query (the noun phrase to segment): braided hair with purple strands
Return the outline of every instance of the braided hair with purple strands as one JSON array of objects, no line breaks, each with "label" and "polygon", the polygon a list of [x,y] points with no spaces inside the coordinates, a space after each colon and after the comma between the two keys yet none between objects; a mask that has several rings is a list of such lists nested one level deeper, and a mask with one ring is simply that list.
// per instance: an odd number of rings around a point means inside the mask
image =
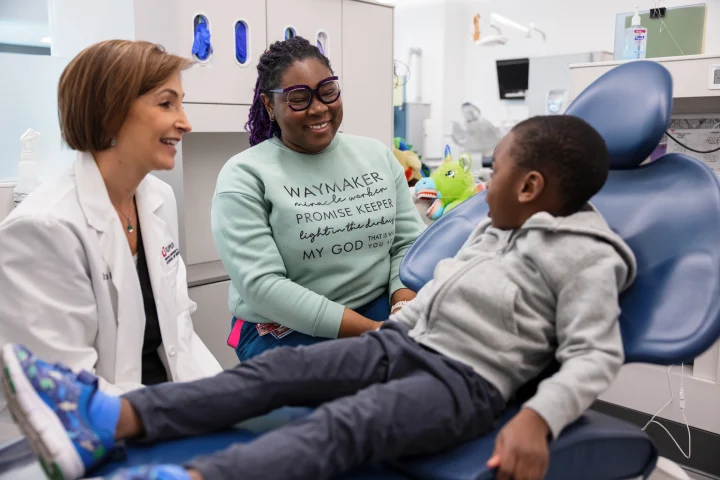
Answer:
[{"label": "braided hair with purple strands", "polygon": [[279,88],[280,80],[286,69],[296,62],[311,58],[315,58],[319,60],[332,72],[330,61],[322,54],[318,48],[302,37],[297,36],[287,40],[274,43],[260,58],[257,69],[258,73],[253,102],[245,128],[250,134],[249,145],[254,146],[270,138],[281,131],[276,121],[271,120],[260,95],[270,90]]}]

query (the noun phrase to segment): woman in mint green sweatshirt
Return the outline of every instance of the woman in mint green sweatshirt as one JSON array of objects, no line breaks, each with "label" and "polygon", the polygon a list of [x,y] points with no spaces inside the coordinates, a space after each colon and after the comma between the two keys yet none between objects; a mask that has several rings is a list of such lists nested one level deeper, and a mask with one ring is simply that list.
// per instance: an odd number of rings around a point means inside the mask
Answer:
[{"label": "woman in mint green sweatshirt", "polygon": [[296,37],[273,45],[260,59],[254,100],[246,127],[250,134],[250,148],[231,158],[220,172],[212,204],[212,226],[215,243],[231,279],[229,307],[233,315],[230,344],[235,346],[239,360],[246,360],[272,347],[284,345],[306,345],[326,339],[354,336],[379,327],[379,323],[416,296],[399,280],[399,267],[404,254],[424,228],[412,201],[403,171],[389,149],[377,140],[337,133],[343,118],[340,84],[325,56],[305,39]]}]

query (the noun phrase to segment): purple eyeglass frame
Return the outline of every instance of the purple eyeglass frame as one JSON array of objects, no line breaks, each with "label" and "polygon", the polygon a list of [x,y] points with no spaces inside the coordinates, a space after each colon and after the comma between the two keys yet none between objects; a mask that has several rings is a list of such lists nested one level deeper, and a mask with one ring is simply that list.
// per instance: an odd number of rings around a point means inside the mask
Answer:
[{"label": "purple eyeglass frame", "polygon": [[304,89],[310,91],[310,95],[308,104],[302,108],[296,108],[290,105],[289,101],[286,102],[289,108],[294,111],[303,111],[309,108],[312,103],[313,96],[317,97],[319,101],[327,105],[335,102],[341,97],[341,90],[338,84],[338,95],[334,100],[327,102],[323,100],[319,94],[319,89],[327,83],[340,80],[338,76],[332,76],[323,80],[318,83],[317,88],[313,89],[307,85],[295,85],[282,89],[275,89],[267,90],[267,93],[279,94],[288,93],[292,91]]}]

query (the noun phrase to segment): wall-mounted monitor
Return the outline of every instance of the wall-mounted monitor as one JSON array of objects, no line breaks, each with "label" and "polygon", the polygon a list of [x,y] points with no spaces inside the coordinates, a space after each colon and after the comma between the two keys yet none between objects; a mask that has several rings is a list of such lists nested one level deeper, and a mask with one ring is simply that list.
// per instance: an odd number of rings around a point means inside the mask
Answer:
[{"label": "wall-mounted monitor", "polygon": [[497,72],[500,98],[504,100],[524,100],[528,89],[529,71],[529,58],[523,58],[521,59],[497,60]]}]

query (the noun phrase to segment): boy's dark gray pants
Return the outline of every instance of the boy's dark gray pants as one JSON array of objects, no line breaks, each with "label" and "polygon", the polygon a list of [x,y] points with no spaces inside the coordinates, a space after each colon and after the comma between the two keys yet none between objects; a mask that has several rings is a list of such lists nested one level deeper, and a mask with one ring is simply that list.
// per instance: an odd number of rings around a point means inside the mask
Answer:
[{"label": "boy's dark gray pants", "polygon": [[196,469],[208,480],[235,479],[325,479],[367,462],[442,451],[490,431],[497,416],[505,405],[496,389],[466,366],[424,348],[408,337],[406,327],[396,322],[385,322],[383,328],[358,337],[325,342],[306,347],[273,349],[214,377],[187,383],[169,383],[137,390],[124,396],[134,407],[145,427],[147,442],[202,434],[230,427],[243,420],[261,415],[283,406],[319,406],[311,415],[260,436],[251,443],[233,445],[223,451],[193,459],[187,466]]}]

